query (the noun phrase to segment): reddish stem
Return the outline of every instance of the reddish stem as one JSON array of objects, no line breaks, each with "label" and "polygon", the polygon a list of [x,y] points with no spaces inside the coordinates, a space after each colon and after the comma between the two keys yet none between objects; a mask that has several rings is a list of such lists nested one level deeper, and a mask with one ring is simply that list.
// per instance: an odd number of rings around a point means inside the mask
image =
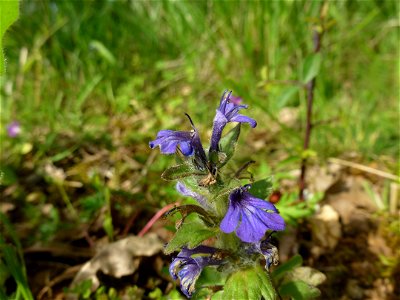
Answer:
[{"label": "reddish stem", "polygon": [[148,222],[144,227],[138,234],[139,237],[141,237],[145,235],[151,228],[157,220],[161,218],[164,214],[176,206],[177,206],[181,203],[177,202],[168,205],[164,207],[155,214]]},{"label": "reddish stem", "polygon": [[[313,128],[312,115],[314,96],[314,91],[316,83],[316,78],[314,77],[311,81],[307,83],[306,87],[307,93],[307,106],[306,125],[306,129],[304,138],[303,151],[304,152],[309,149],[310,140],[312,128]],[[301,173],[299,179],[299,200],[304,202],[304,192],[306,185],[307,158],[303,158],[301,162]],[[318,54],[321,50],[321,43],[323,32],[323,30],[314,30],[313,37],[313,41],[314,47],[313,52]],[[324,6],[323,4],[321,11],[320,19],[322,24],[323,19],[326,13],[324,10]]]}]

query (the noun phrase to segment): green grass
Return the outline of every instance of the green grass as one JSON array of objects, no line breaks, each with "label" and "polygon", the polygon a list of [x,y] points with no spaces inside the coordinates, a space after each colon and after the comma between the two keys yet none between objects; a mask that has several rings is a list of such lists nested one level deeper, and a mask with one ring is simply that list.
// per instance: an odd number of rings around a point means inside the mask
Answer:
[{"label": "green grass", "polygon": [[[252,112],[264,120],[258,127],[267,133],[272,124],[279,120],[279,111],[285,107],[299,108],[300,118],[292,128],[284,128],[277,138],[279,143],[291,152],[297,152],[301,145],[299,130],[304,122],[305,101],[304,91],[279,81],[299,80],[304,59],[312,50],[312,32],[321,3],[305,1],[234,2],[134,1],[93,3],[89,2],[22,2],[22,17],[12,29],[5,45],[10,68],[4,80],[2,102],[2,125],[14,118],[21,121],[30,139],[35,141],[41,133],[38,128],[56,133],[69,132],[84,139],[88,135],[99,136],[100,131],[106,136],[110,117],[118,115],[139,115],[148,110],[146,132],[141,132],[141,143],[154,135],[156,130],[178,122],[162,116],[166,110],[182,121],[184,111],[190,112],[199,126],[208,126],[218,97],[224,88],[231,88],[251,105]],[[398,109],[396,83],[398,25],[396,1],[379,2],[367,1],[355,2],[330,2],[327,20],[331,26],[324,36],[322,65],[317,81],[314,116],[317,121],[334,120],[316,128],[311,147],[323,157],[354,151],[368,160],[384,155],[392,157],[398,153]],[[24,46],[27,50],[27,56],[23,63],[17,64]],[[13,86],[9,94],[4,91],[6,85]],[[125,142],[133,143],[132,137]]]}]

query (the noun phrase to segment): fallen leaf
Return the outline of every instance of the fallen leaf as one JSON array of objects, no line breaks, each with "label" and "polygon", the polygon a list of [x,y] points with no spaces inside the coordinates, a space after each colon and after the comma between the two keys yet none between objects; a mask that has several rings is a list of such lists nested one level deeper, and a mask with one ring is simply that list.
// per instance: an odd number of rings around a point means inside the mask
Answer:
[{"label": "fallen leaf", "polygon": [[319,271],[310,267],[297,267],[299,268],[295,268],[292,272],[290,272],[288,277],[293,281],[297,280],[301,280],[308,284],[312,286],[317,286],[323,283],[326,279],[326,275]]},{"label": "fallen leaf", "polygon": [[132,274],[136,271],[143,256],[147,257],[152,256],[159,252],[163,249],[163,243],[161,242],[156,234],[149,234],[143,237],[131,236],[104,246],[91,260],[84,264],[71,283],[71,288],[77,285],[81,282],[90,279],[92,282],[92,291],[96,290],[99,286],[100,282],[97,276],[97,272],[101,271],[103,273],[118,278]]}]

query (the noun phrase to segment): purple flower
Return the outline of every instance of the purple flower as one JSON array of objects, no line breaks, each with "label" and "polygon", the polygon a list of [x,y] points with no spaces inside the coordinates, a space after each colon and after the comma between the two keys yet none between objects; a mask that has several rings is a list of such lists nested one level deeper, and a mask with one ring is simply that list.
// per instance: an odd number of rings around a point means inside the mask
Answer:
[{"label": "purple flower", "polygon": [[244,242],[252,243],[260,241],[268,230],[280,231],[285,229],[285,223],[283,219],[279,214],[278,211],[273,204],[264,200],[255,197],[247,191],[250,187],[250,184],[233,191],[229,196],[229,205],[228,210],[220,225],[221,230],[226,233],[230,233],[236,231],[237,236]]},{"label": "purple flower", "polygon": [[175,153],[178,146],[179,145],[182,153],[186,156],[190,156],[194,155],[196,165],[201,169],[205,169],[207,165],[207,158],[199,136],[198,132],[193,123],[189,115],[186,114],[190,121],[193,129],[191,132],[183,131],[163,130],[159,131],[155,140],[150,142],[149,143],[150,148],[154,149],[156,146],[160,146],[161,153],[166,154],[171,154]]},{"label": "purple flower", "polygon": [[242,102],[242,98],[240,97],[231,95],[229,99],[229,102],[234,104],[236,105],[238,105]]},{"label": "purple flower", "polygon": [[180,282],[180,286],[182,291],[187,297],[191,297],[195,290],[195,286],[196,282],[202,271],[204,267],[211,265],[220,265],[222,261],[213,257],[213,255],[219,250],[212,247],[203,246],[199,246],[193,249],[183,248],[179,254],[173,260],[169,268],[169,271],[173,279],[175,280],[179,278]]},{"label": "purple flower", "polygon": [[224,91],[220,101],[220,105],[216,112],[213,122],[213,130],[211,140],[210,151],[218,151],[219,147],[218,145],[222,135],[223,130],[227,123],[230,122],[249,123],[253,129],[257,124],[255,120],[249,117],[239,114],[238,112],[240,109],[247,108],[247,105],[240,105],[241,98],[237,97],[231,97],[231,92]]},{"label": "purple flower", "polygon": [[207,208],[209,207],[207,203],[207,201],[205,197],[197,193],[192,191],[185,186],[182,182],[178,182],[176,186],[176,190],[181,194],[184,196],[191,197],[195,199],[203,208]]},{"label": "purple flower", "polygon": [[192,145],[192,140],[195,133],[182,131],[164,130],[159,131],[155,140],[149,143],[150,148],[154,149],[154,148],[159,145],[161,153],[166,154],[174,154],[178,145],[179,145],[182,152],[185,156],[190,156],[194,154],[194,149]]},{"label": "purple flower", "polygon": [[18,121],[14,121],[9,124],[8,123],[7,129],[7,133],[9,137],[14,138],[18,136],[21,132],[21,130],[20,123]]}]

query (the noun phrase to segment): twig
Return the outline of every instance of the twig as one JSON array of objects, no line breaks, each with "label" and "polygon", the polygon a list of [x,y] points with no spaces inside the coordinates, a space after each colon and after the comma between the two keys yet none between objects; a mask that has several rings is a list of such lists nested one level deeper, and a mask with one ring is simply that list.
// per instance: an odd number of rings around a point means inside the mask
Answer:
[{"label": "twig", "polygon": [[82,268],[83,264],[79,265],[73,266],[67,269],[61,274],[53,279],[45,286],[41,289],[37,296],[37,299],[42,299],[46,293],[51,292],[51,288],[55,285],[65,280],[73,278],[78,271]]},{"label": "twig", "polygon": [[[306,126],[306,130],[304,138],[303,149],[304,152],[309,149],[310,138],[313,125],[312,120],[312,113],[314,97],[314,90],[316,82],[316,76],[311,81],[307,83],[306,87],[307,95],[307,107]],[[307,158],[303,158],[301,162],[301,172],[299,180],[299,200],[304,202],[304,190],[306,186],[305,179],[306,181]],[[314,29],[313,38],[314,49],[313,50],[314,53],[319,53],[321,50],[321,42],[323,34],[323,28],[319,30]],[[323,24],[322,23],[327,11],[327,2],[321,5],[320,18],[321,28]]]},{"label": "twig", "polygon": [[389,207],[389,211],[391,214],[395,214],[398,206],[398,191],[400,190],[399,185],[393,182],[391,182],[390,185],[390,192]]},{"label": "twig", "polygon": [[372,174],[388,179],[396,181],[400,181],[400,177],[380,170],[363,165],[356,163],[336,158],[330,158],[329,157],[328,162],[337,164],[349,167],[363,171]]}]

